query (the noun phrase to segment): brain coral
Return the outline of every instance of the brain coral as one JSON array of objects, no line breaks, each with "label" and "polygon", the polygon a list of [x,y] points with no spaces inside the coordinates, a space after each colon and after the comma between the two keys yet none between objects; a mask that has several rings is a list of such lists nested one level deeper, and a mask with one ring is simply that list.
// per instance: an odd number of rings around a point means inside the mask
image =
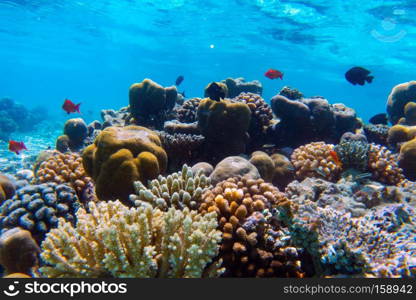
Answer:
[{"label": "brain coral", "polygon": [[221,101],[217,101],[209,99],[204,99],[200,104],[198,108],[198,126],[206,139],[206,145],[207,159],[218,161],[227,156],[240,154],[245,152],[246,144],[248,140],[248,132],[251,116],[250,108],[245,103],[234,103],[225,100]]},{"label": "brain coral", "polygon": [[163,127],[164,115],[167,112],[172,110],[176,102],[177,96],[177,92],[176,87],[172,87],[164,88],[156,83],[149,79],[145,79],[140,83],[136,83],[131,86],[129,90],[129,99],[131,115],[135,118],[136,123],[143,125],[150,125],[159,128]]},{"label": "brain coral", "polygon": [[183,209],[187,207],[194,210],[198,209],[202,201],[202,194],[211,187],[210,179],[203,174],[203,170],[194,173],[187,165],[184,165],[181,172],[174,173],[166,177],[159,175],[158,179],[154,179],[149,183],[148,188],[141,182],[137,180],[134,184],[136,192],[136,195],[130,195],[130,200],[134,202],[137,207],[145,203],[149,203],[153,206],[165,211],[166,210],[171,207],[178,209]]},{"label": "brain coral", "polygon": [[39,262],[38,257],[40,251],[39,247],[29,231],[18,228],[14,228],[6,231],[0,236],[0,263],[5,269],[5,274],[7,275],[19,273],[22,274],[31,275],[35,272]]},{"label": "brain coral", "polygon": [[118,199],[124,201],[128,201],[128,196],[134,192],[133,182],[139,180],[143,182],[156,178],[159,174],[165,171],[167,166],[167,157],[166,153],[161,146],[161,141],[156,133],[146,128],[132,125],[125,127],[109,127],[103,130],[97,137],[94,143],[86,148],[83,153],[83,164],[86,171],[94,180],[96,184],[96,191],[98,198],[103,200]]},{"label": "brain coral", "polygon": [[224,262],[225,271],[224,276],[243,277],[302,277],[303,273],[301,269],[297,248],[287,247],[287,235],[284,229],[270,217],[270,210],[274,207],[284,207],[290,210],[290,205],[284,195],[276,188],[260,179],[258,180],[235,179],[231,178],[220,183],[214,188],[204,193],[203,202],[200,207],[201,213],[216,212],[218,216],[219,228],[223,233],[223,237],[220,250],[220,256]]},{"label": "brain coral", "polygon": [[407,103],[411,102],[416,100],[416,81],[411,81],[409,82],[400,84],[394,87],[391,92],[388,98],[387,103],[387,112],[391,123],[396,124],[404,115],[404,109]]},{"label": "brain coral", "polygon": [[50,232],[43,243],[41,256],[46,265],[41,268],[41,272],[48,277],[86,277],[93,278],[102,277],[177,278],[193,278],[219,275],[220,271],[217,264],[209,265],[218,252],[218,243],[221,238],[220,232],[216,229],[217,225],[215,213],[202,216],[196,212],[188,209],[178,210],[172,208],[165,212],[147,206],[129,209],[118,201],[114,202],[89,203],[90,215],[83,208],[77,211],[77,225],[75,229],[70,223],[61,218],[58,227]]},{"label": "brain coral", "polygon": [[331,153],[334,149],[334,145],[326,144],[323,142],[316,142],[296,148],[291,157],[291,160],[296,172],[296,177],[302,180],[307,177],[322,177],[331,181],[336,181],[339,177],[340,173],[342,169],[340,165],[335,162]]},{"label": "brain coral", "polygon": [[38,242],[42,240],[47,232],[58,225],[58,218],[63,217],[70,222],[75,222],[74,216],[76,211],[81,205],[74,190],[70,187],[64,184],[48,183],[37,185],[28,185],[18,190],[14,197],[4,202],[0,209],[0,227],[3,231],[10,228],[20,227],[31,232],[33,236]]},{"label": "brain coral", "polygon": [[43,183],[54,182],[58,184],[68,183],[76,192],[79,199],[83,202],[87,202],[94,199],[94,195],[92,189],[92,182],[91,178],[87,176],[82,163],[82,157],[75,153],[67,153],[65,154],[53,151],[47,159],[40,164],[35,174],[37,183]]}]

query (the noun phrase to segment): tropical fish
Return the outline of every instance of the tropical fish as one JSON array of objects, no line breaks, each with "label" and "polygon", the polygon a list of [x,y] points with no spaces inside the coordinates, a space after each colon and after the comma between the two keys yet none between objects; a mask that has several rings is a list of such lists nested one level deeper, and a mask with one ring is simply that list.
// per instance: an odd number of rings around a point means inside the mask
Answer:
[{"label": "tropical fish", "polygon": [[73,113],[76,112],[81,113],[79,109],[81,103],[75,105],[71,100],[67,99],[65,99],[63,106],[62,105],[63,110],[67,112],[67,114]]},{"label": "tropical fish", "polygon": [[369,122],[372,124],[377,125],[379,124],[386,125],[388,124],[388,120],[387,115],[386,113],[381,113],[376,115],[371,118],[370,118]]},{"label": "tropical fish", "polygon": [[9,140],[9,151],[16,153],[17,155],[20,154],[21,151],[26,150],[27,150],[26,146],[25,146],[24,142],[19,142],[11,140],[10,142]]},{"label": "tropical fish", "polygon": [[319,168],[316,168],[314,169],[317,174],[325,178],[327,177],[327,175],[323,170]]},{"label": "tropical fish", "polygon": [[175,82],[175,85],[178,86],[183,82],[184,78],[185,77],[181,75],[179,76],[178,76]]},{"label": "tropical fish", "polygon": [[282,80],[283,80],[283,75],[285,75],[281,72],[277,70],[273,69],[269,69],[264,75],[270,79],[274,79],[279,78]]},{"label": "tropical fish", "polygon": [[361,67],[354,67],[349,70],[345,73],[345,77],[347,81],[354,85],[358,84],[362,86],[362,84],[363,86],[367,80],[368,83],[372,83],[374,76],[370,76],[368,75],[372,72]]},{"label": "tropical fish", "polygon": [[340,160],[338,155],[336,151],[332,150],[329,153],[332,159],[338,167],[341,167],[342,166],[342,162]]},{"label": "tropical fish", "polygon": [[370,178],[371,176],[372,178],[372,173],[360,173],[362,174],[358,174],[354,176],[353,175],[353,180],[356,181],[358,181]]}]

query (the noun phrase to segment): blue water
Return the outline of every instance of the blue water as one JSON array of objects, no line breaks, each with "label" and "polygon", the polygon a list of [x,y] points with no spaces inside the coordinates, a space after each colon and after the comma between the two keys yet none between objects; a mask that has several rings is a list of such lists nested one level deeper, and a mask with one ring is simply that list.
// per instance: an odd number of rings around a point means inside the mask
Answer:
[{"label": "blue water", "polygon": [[[248,80],[259,79],[264,87],[263,97],[268,101],[285,85],[298,88],[307,96],[320,95],[326,97],[331,103],[342,102],[354,108],[364,120],[377,113],[385,111],[385,102],[390,91],[396,84],[415,79],[416,47],[415,1],[347,0],[300,0],[296,1],[284,0],[79,0],[0,0],[0,97],[8,96],[30,107],[41,105],[57,116],[66,117],[61,108],[64,97],[82,103],[81,108],[86,119],[98,118],[100,109],[121,107],[128,104],[128,87],[148,77],[163,85],[172,85],[179,74],[186,76],[181,88],[189,96],[202,96],[205,85],[211,81],[243,76]],[[344,79],[344,72],[356,65],[365,67],[373,72],[375,79],[371,85],[353,86]],[[285,72],[284,81],[266,79],[263,74],[269,67]]]}]

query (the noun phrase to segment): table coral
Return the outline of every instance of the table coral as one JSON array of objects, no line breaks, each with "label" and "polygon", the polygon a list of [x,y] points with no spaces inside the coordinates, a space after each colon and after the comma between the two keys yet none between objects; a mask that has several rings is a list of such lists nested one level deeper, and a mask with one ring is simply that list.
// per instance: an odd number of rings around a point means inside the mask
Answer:
[{"label": "table coral", "polygon": [[133,182],[138,180],[145,182],[155,178],[166,170],[167,164],[167,157],[157,133],[146,128],[132,125],[124,127],[109,127],[103,130],[97,137],[94,143],[86,148],[83,153],[83,164],[86,171],[93,179],[96,185],[96,192],[99,199],[104,200],[119,199],[123,201],[128,201],[128,196],[134,192]]},{"label": "table coral", "polygon": [[42,241],[47,232],[58,225],[58,218],[63,217],[69,222],[75,222],[75,213],[82,204],[78,200],[76,193],[72,188],[64,184],[57,184],[52,182],[36,185],[28,185],[18,190],[13,198],[6,201],[0,207],[0,228],[4,231],[11,228],[20,227],[31,232],[36,241]]},{"label": "table coral", "polygon": [[224,276],[245,277],[303,277],[303,273],[299,256],[298,249],[289,246],[286,232],[277,221],[272,218],[270,212],[273,207],[280,207],[290,211],[290,204],[284,195],[278,189],[262,180],[240,180],[231,178],[216,185],[217,186],[203,194],[203,202],[200,207],[201,213],[216,212],[218,216],[219,228],[223,233],[220,255],[224,262],[225,271]]},{"label": "table coral", "polygon": [[183,209],[186,207],[193,210],[197,210],[202,202],[202,194],[210,188],[211,188],[210,179],[204,175],[202,170],[194,173],[188,165],[184,165],[181,172],[171,174],[166,177],[159,175],[158,179],[152,180],[147,186],[138,180],[134,183],[136,194],[130,195],[130,199],[137,207],[145,203],[149,203],[153,206],[165,211],[171,207],[178,209]]},{"label": "table coral", "polygon": [[58,184],[68,184],[75,190],[80,200],[85,203],[94,199],[93,185],[92,180],[85,172],[82,162],[82,157],[75,153],[61,153],[54,151],[56,152],[51,153],[49,158],[48,158],[39,165],[35,175],[36,176],[35,181],[38,183],[43,183],[54,182]]},{"label": "table coral", "polygon": [[315,142],[298,148],[292,153],[291,160],[294,167],[295,167],[296,177],[300,179],[303,179],[307,177],[322,177],[331,181],[336,181],[339,177],[340,173],[342,169],[340,165],[335,162],[331,153],[334,149],[334,145],[330,144],[326,144],[323,142]]},{"label": "table coral", "polygon": [[0,236],[0,263],[5,269],[5,276],[18,273],[23,274],[32,275],[36,272],[39,265],[38,256],[40,252],[40,248],[34,239],[29,231],[18,228],[14,228],[3,232]]},{"label": "table coral", "polygon": [[405,82],[394,87],[388,97],[387,104],[387,111],[389,119],[392,124],[396,124],[404,115],[404,109],[407,103],[414,101],[416,98],[416,81]]},{"label": "table coral", "polygon": [[77,210],[77,227],[61,218],[58,227],[50,232],[43,243],[41,256],[46,265],[40,269],[45,276],[54,278],[61,277],[82,277],[95,278],[99,277],[180,278],[186,278],[211,277],[218,276],[221,271],[216,263],[210,264],[218,252],[218,244],[221,238],[221,234],[217,229],[216,215],[212,213],[203,216],[186,208],[182,210],[171,208],[166,212],[146,206],[137,208],[129,208],[123,205],[118,201],[110,202],[90,203],[88,213],[83,209]]}]

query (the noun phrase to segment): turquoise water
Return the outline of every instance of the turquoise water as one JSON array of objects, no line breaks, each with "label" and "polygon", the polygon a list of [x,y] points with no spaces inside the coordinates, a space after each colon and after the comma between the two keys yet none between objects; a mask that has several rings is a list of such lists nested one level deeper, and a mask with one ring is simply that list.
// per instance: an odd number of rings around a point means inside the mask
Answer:
[{"label": "turquoise water", "polygon": [[[275,0],[227,0],[223,1],[203,0],[80,0],[76,1],[62,0],[0,0],[0,98],[7,96],[30,107],[41,105],[57,116],[66,117],[61,108],[64,98],[83,103],[80,108],[88,119],[98,118],[100,109],[121,107],[128,104],[128,87],[148,77],[163,85],[172,85],[179,74],[186,76],[180,89],[186,91],[187,96],[202,96],[205,85],[211,81],[243,76],[248,80],[259,79],[264,87],[264,97],[268,102],[285,84],[299,89],[307,96],[320,95],[326,97],[331,103],[342,102],[354,108],[364,120],[377,113],[384,112],[386,99],[392,87],[399,83],[414,79],[416,25],[414,18],[416,3],[412,1],[348,0],[281,1]],[[353,86],[344,79],[344,72],[356,65],[370,69],[375,77],[374,83],[364,86]],[[266,79],[263,74],[269,67],[285,72],[284,81]]]}]

